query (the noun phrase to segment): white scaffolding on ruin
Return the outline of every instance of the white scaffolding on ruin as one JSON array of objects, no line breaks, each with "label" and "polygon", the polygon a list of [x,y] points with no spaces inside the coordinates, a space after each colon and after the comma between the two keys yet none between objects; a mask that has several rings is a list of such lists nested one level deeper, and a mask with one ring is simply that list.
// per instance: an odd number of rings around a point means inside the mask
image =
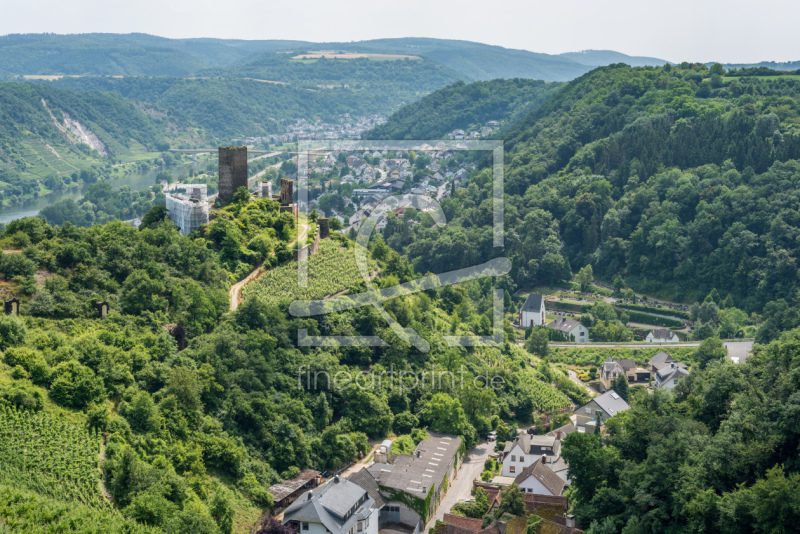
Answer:
[{"label": "white scaffolding on ruin", "polygon": [[187,235],[192,231],[209,222],[209,207],[207,195],[207,186],[203,184],[171,184],[168,188],[170,192],[166,192],[166,207],[170,220],[180,228],[181,235]]}]

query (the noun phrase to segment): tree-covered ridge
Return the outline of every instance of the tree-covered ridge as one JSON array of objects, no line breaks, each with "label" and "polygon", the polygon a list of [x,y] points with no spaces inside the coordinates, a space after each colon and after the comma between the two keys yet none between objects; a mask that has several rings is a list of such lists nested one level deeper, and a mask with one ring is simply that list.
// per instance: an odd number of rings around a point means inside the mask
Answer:
[{"label": "tree-covered ridge", "polygon": [[575,433],[567,437],[561,450],[574,480],[572,494],[574,511],[581,525],[592,533],[681,532],[771,533],[795,531],[800,517],[799,474],[800,432],[797,425],[800,393],[796,376],[800,367],[800,333],[795,329],[768,345],[758,346],[746,364],[738,365],[723,361],[709,364],[705,370],[696,368],[671,391],[657,390],[652,395],[642,390],[632,394],[632,408],[606,421],[608,435],[604,445],[599,436]]},{"label": "tree-covered ridge", "polygon": [[196,76],[248,78],[283,82],[298,86],[313,88],[330,85],[346,86],[364,91],[374,90],[379,86],[384,86],[384,92],[390,86],[400,87],[409,94],[427,93],[464,77],[459,73],[425,58],[373,59],[368,57],[347,59],[338,58],[294,59],[295,56],[301,56],[306,52],[299,50],[287,52],[266,52],[242,64],[222,69],[210,69],[198,72]]},{"label": "tree-covered ridge", "polygon": [[417,102],[405,106],[390,116],[387,122],[367,133],[364,137],[370,139],[415,139],[422,140],[443,138],[454,129],[480,129],[493,119],[504,124],[510,124],[536,109],[555,93],[560,84],[515,78],[508,80],[496,80],[467,84],[459,82],[429,94]]},{"label": "tree-covered ridge", "polygon": [[[749,312],[765,313],[770,337],[799,323],[789,309],[796,302],[798,251],[793,235],[797,232],[796,202],[800,151],[800,82],[786,78],[766,81],[749,78],[723,83],[721,68],[687,65],[659,68],[631,68],[619,65],[598,69],[564,86],[551,99],[508,132],[506,146],[505,255],[513,260],[509,291],[562,279],[589,263],[603,280],[612,281],[619,275],[636,289],[691,303],[717,290],[719,304],[730,292],[733,305]],[[419,271],[455,269],[479,263],[501,253],[491,245],[491,171],[485,168],[473,174],[467,187],[441,203],[449,223],[444,229],[390,220],[384,233],[388,244],[406,254]]]},{"label": "tree-covered ridge", "polygon": [[[312,89],[239,78],[112,77],[82,77],[78,78],[65,78],[51,83],[57,86],[78,91],[112,91],[132,100],[145,102],[172,110],[220,137],[255,135],[280,131],[277,120],[320,117],[329,119],[340,114],[366,115],[376,113],[389,113],[406,101],[418,98],[416,89],[397,88],[385,83],[374,91],[338,87]],[[442,86],[452,80],[442,80]]]},{"label": "tree-covered ridge", "polygon": [[[104,485],[123,516],[170,533],[229,534],[237,517],[238,532],[249,530],[261,509],[272,504],[267,487],[306,468],[334,469],[369,451],[368,438],[381,439],[390,434],[420,433],[424,428],[463,436],[469,446],[492,429],[508,435],[508,420],[530,422],[586,395],[545,361],[532,368],[530,355],[513,344],[479,350],[447,347],[443,335],[491,334],[492,285],[485,280],[397,298],[385,304],[387,312],[404,327],[415,328],[434,348],[426,355],[397,339],[373,307],[303,319],[288,315],[285,301],[274,304],[256,296],[245,300],[235,313],[223,315],[227,271],[246,261],[273,258],[267,245],[295,235],[271,200],[247,201],[237,191],[236,202],[221,210],[208,229],[184,237],[157,211],[147,214],[141,231],[117,222],[82,229],[68,224],[54,228],[37,219],[23,219],[6,226],[3,246],[15,245],[23,251],[2,255],[4,278],[36,292],[32,302],[23,302],[22,317],[0,316],[0,404],[13,406],[14,413],[57,413],[104,436]],[[416,277],[406,261],[376,239],[368,251],[381,270],[374,283],[385,288]],[[312,335],[379,335],[391,343],[375,350],[359,347],[297,348],[297,334],[302,328]],[[35,521],[12,503],[17,497],[0,493],[0,511],[15,521]],[[188,326],[188,346],[182,352],[163,326],[170,321]],[[427,384],[400,383],[396,372],[443,374],[444,378]],[[328,381],[339,372],[357,381],[376,379],[371,387],[335,386]],[[90,305],[101,298],[110,301],[112,312],[101,321]],[[502,378],[498,389],[482,386],[486,376]]]},{"label": "tree-covered ridge", "polygon": [[189,122],[168,111],[149,105],[138,105],[114,93],[93,91],[74,92],[42,84],[10,83],[0,83],[0,200],[9,203],[63,189],[74,182],[87,184],[96,180],[96,167],[121,161],[140,159],[143,153],[167,149],[170,144],[195,143],[205,135]]},{"label": "tree-covered ridge", "polygon": [[133,142],[153,150],[158,146],[164,145],[168,120],[160,120],[142,111],[131,102],[115,94],[107,92],[73,92],[42,84],[2,83],[0,87],[0,148],[3,152],[3,163],[12,167],[18,162],[15,149],[20,141],[32,134],[45,141],[55,143],[60,147],[67,144],[63,133],[55,126],[54,122],[64,125],[65,116],[79,123],[96,135],[110,153],[115,152],[116,144],[121,149],[130,148]]},{"label": "tree-covered ridge", "polygon": [[176,321],[186,325],[194,334],[212,329],[218,318],[228,307],[226,294],[228,275],[220,264],[218,256],[207,247],[206,241],[180,236],[175,227],[168,221],[140,230],[119,221],[87,228],[79,228],[67,223],[60,227],[53,227],[37,218],[26,218],[13,221],[6,226],[3,236],[4,248],[19,250],[0,257],[0,273],[11,282],[17,295],[29,296],[22,304],[23,313],[43,317],[75,318],[96,316],[95,301],[109,301],[111,308],[143,317],[154,325]]},{"label": "tree-covered ridge", "polygon": [[796,159],[800,154],[798,137],[797,96],[800,91],[800,82],[793,80],[760,81],[744,79],[726,83],[722,80],[723,69],[686,65],[681,67],[635,68],[619,65],[598,69],[568,84],[552,99],[509,132],[507,139],[507,160],[510,167],[508,185],[513,193],[521,194],[527,186],[558,170],[588,167],[592,172],[606,174],[619,192],[633,174],[644,180],[659,170],[659,166],[688,168],[710,163],[721,164],[730,158],[741,172],[748,166],[761,173],[777,160]]}]

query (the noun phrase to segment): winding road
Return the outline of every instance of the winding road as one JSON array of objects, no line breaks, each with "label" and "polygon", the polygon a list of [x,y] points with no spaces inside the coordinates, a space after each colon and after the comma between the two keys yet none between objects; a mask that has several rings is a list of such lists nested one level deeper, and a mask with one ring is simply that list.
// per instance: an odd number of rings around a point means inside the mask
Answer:
[{"label": "winding road", "polygon": [[[259,275],[263,270],[264,264],[262,263],[254,270],[243,279],[232,286],[229,291],[230,307],[230,311],[236,311],[240,302],[240,293],[243,287]],[[291,249],[297,242],[305,239],[309,229],[309,225],[300,223],[301,231],[297,238],[289,246]]]}]

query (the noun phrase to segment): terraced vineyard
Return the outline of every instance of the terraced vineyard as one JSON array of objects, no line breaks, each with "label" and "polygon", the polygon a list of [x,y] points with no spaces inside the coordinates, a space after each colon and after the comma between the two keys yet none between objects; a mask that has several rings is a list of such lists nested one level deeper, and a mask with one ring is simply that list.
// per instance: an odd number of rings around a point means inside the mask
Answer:
[{"label": "terraced vineyard", "polygon": [[65,501],[77,501],[88,506],[101,507],[108,505],[101,494],[99,483],[98,456],[101,438],[94,436],[84,429],[60,420],[43,412],[37,413],[18,409],[8,406],[0,406],[0,483],[17,488],[25,488],[53,498]]},{"label": "terraced vineyard", "polygon": [[162,530],[138,524],[134,521],[123,517],[120,512],[110,509],[98,509],[72,502],[68,503],[45,497],[41,495],[0,483],[0,533],[12,532],[39,533],[58,533],[67,532],[77,534],[160,534]]},{"label": "terraced vineyard", "polygon": [[[344,248],[339,241],[332,239],[325,239],[321,243],[319,252],[308,259],[308,285],[305,289],[298,286],[298,264],[293,261],[270,270],[244,288],[242,294],[245,300],[252,297],[257,297],[269,303],[276,303],[283,299],[320,299],[340,292],[363,280],[356,265],[353,248]],[[372,273],[376,268],[374,261],[369,260],[369,268]]]},{"label": "terraced vineyard", "polygon": [[570,399],[563,393],[550,384],[531,378],[526,382],[532,392],[534,405],[540,412],[547,413],[553,413],[559,410],[570,406]]}]

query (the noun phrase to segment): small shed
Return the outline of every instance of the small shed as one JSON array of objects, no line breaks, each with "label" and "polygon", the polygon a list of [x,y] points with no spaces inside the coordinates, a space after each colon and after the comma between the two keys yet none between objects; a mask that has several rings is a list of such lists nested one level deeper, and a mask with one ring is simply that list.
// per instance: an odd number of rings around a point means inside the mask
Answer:
[{"label": "small shed", "polygon": [[321,476],[320,472],[309,469],[304,469],[297,477],[272,486],[268,489],[274,498],[274,508],[284,508],[293,502],[305,489],[317,486],[321,480]]}]

